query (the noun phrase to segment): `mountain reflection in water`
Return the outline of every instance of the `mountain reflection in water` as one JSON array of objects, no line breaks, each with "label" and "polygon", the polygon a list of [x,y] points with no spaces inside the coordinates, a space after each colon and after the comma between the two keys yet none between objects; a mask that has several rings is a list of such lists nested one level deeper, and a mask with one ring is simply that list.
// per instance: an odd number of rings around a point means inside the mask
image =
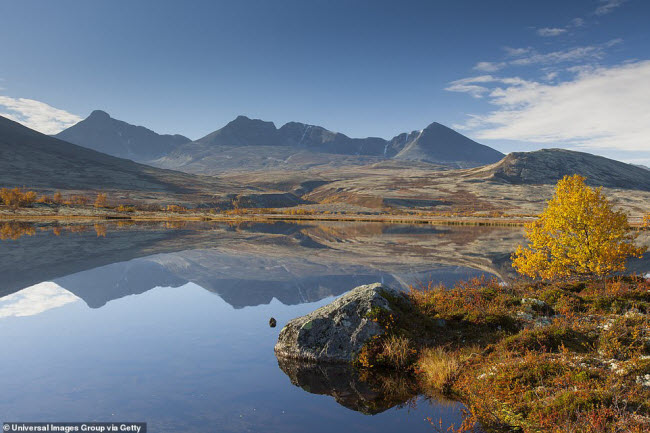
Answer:
[{"label": "mountain reflection in water", "polygon": [[[0,245],[0,343],[5,350],[0,358],[0,420],[125,420],[146,421],[153,432],[252,431],[315,432],[350,431],[432,431],[425,418],[442,419],[444,427],[460,423],[462,404],[423,399],[409,376],[377,373],[365,375],[344,366],[322,366],[278,361],[272,351],[280,330],[290,319],[308,313],[358,285],[379,281],[402,288],[428,282],[452,284],[457,280],[486,274],[504,278],[510,274],[509,254],[522,239],[521,229],[499,228],[390,225],[371,223],[154,223],[85,224],[3,224]],[[270,316],[277,318],[278,328],[268,327]]]}]

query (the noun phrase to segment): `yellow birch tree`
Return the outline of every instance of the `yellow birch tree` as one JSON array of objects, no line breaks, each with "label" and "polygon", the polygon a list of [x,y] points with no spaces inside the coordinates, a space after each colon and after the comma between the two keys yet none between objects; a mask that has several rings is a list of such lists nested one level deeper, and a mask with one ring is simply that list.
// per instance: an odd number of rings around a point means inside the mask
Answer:
[{"label": "yellow birch tree", "polygon": [[634,242],[636,235],[631,232],[625,212],[613,210],[612,205],[602,193],[602,188],[592,189],[585,184],[585,178],[579,175],[565,176],[558,182],[553,198],[549,201],[547,207],[537,220],[526,225],[526,236],[529,242],[527,247],[519,245],[512,257],[512,265],[519,273],[534,278],[551,279],[593,275],[602,276],[625,270],[628,257],[641,257],[646,248],[637,247]]}]

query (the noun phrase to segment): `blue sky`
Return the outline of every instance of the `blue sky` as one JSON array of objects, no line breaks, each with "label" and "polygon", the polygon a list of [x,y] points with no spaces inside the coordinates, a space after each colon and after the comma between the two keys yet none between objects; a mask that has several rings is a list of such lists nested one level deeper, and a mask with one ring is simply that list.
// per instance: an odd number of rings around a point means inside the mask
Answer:
[{"label": "blue sky", "polygon": [[401,132],[421,129],[433,121],[449,125],[470,137],[505,152],[550,147],[584,150],[632,162],[650,164],[650,6],[646,0],[500,1],[406,1],[304,0],[250,1],[0,0],[0,113],[47,133],[54,133],[88,115],[94,109],[104,109],[114,117],[164,133],[180,133],[196,139],[222,126],[240,114],[272,121],[278,126],[291,120],[320,125],[354,137],[377,136],[389,138]]}]

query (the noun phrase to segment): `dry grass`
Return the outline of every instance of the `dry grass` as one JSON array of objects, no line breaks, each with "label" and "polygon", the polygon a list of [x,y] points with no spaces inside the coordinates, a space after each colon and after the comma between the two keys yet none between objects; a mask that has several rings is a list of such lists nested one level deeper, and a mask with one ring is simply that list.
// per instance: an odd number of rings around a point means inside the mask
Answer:
[{"label": "dry grass", "polygon": [[402,336],[390,335],[381,342],[383,355],[385,358],[386,362],[398,369],[406,369],[412,364],[412,360],[415,352],[409,339]]},{"label": "dry grass", "polygon": [[419,371],[424,379],[426,387],[432,390],[447,393],[449,392],[454,381],[458,375],[462,365],[457,352],[447,351],[440,347],[435,347],[423,350],[420,355],[417,365]]}]

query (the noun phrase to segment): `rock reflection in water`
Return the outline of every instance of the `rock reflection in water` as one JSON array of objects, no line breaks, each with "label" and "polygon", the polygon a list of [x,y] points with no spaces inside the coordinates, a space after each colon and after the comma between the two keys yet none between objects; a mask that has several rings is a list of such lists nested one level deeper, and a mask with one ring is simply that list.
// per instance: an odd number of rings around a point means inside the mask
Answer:
[{"label": "rock reflection in water", "polygon": [[359,371],[347,364],[319,364],[289,359],[278,358],[278,364],[280,368],[289,378],[292,384],[312,394],[327,395],[332,396],[338,404],[352,410],[368,415],[375,415],[394,407],[414,403],[419,393],[418,384],[412,376],[395,372],[381,371]]}]

